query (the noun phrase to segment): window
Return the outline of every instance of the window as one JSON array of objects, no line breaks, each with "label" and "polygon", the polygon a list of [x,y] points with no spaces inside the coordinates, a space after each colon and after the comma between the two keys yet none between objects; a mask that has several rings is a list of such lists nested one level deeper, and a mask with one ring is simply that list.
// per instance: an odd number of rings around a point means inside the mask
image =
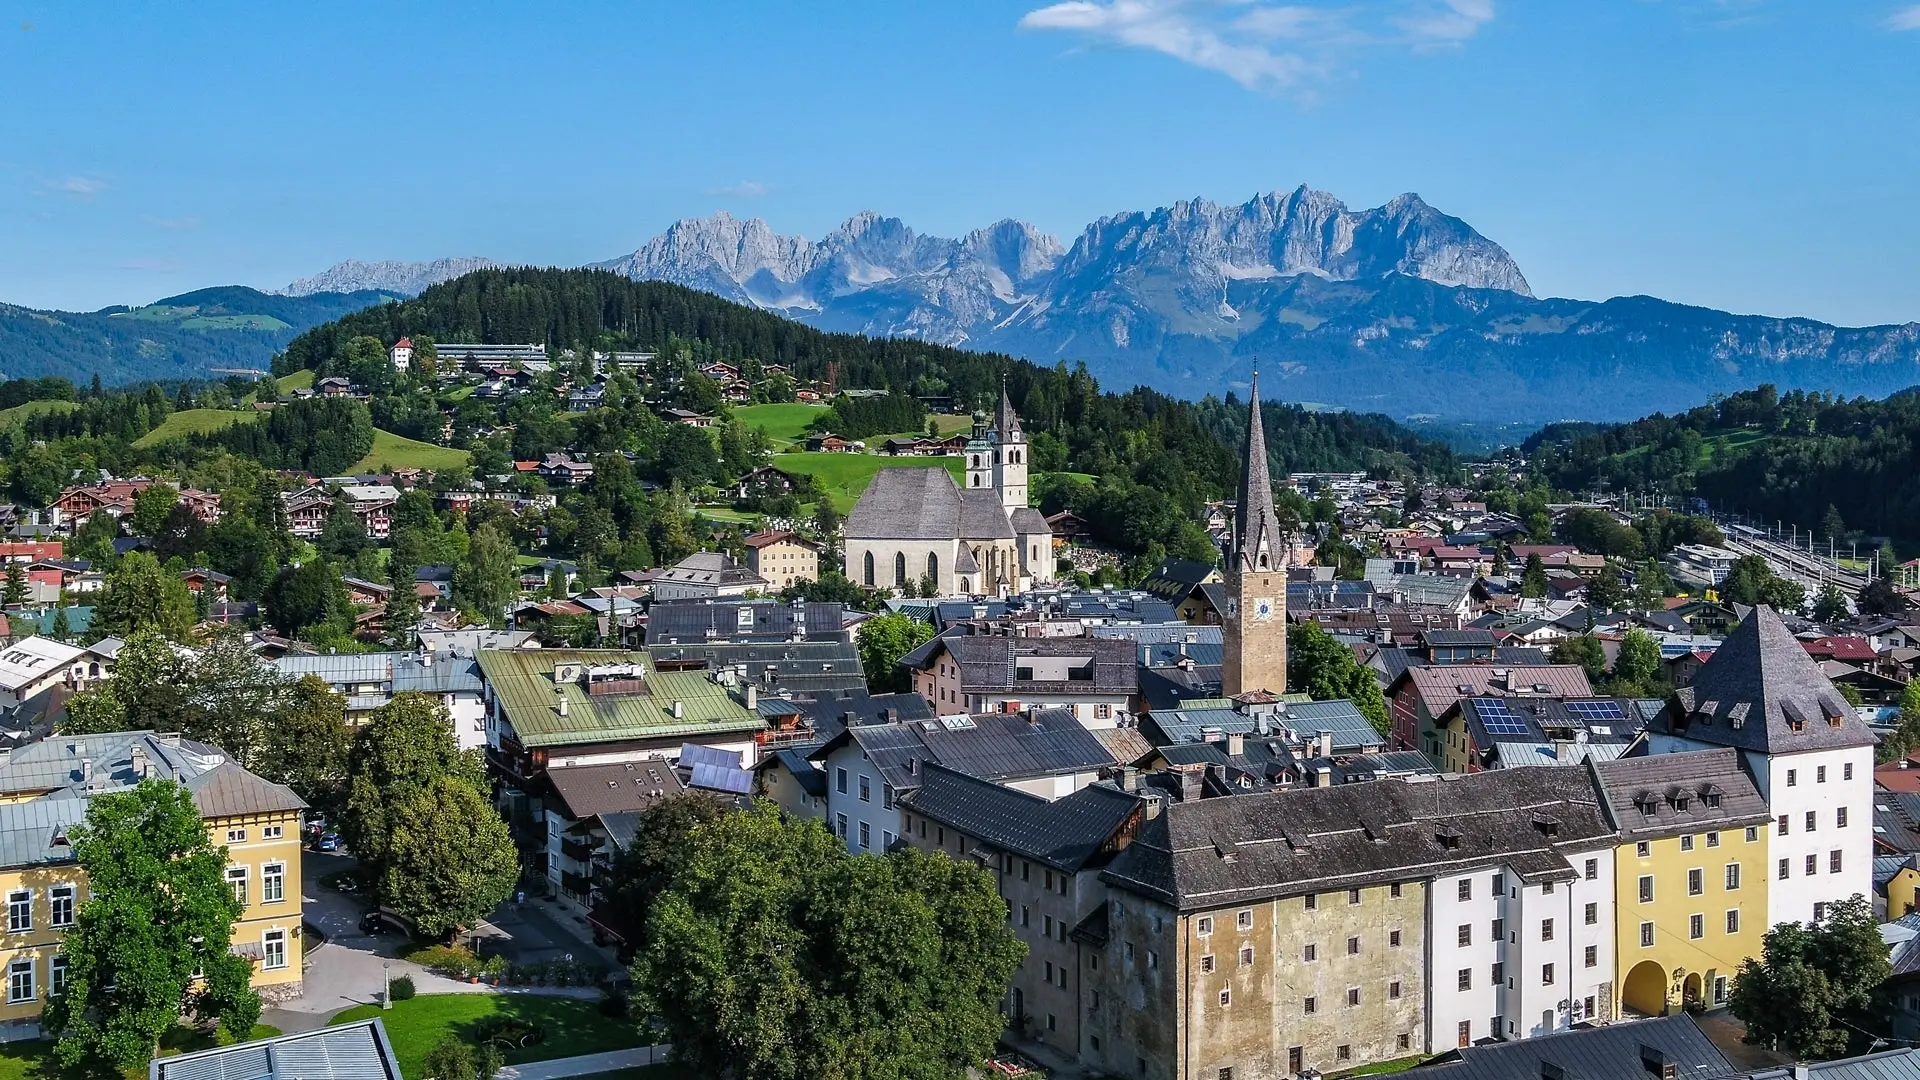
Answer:
[{"label": "window", "polygon": [[1390,947],[1399,947],[1401,944],[1401,931],[1397,929],[1390,931],[1389,938],[1389,943]]},{"label": "window", "polygon": [[1815,902],[1814,909],[1813,920],[1815,923],[1824,921],[1826,917],[1828,904],[1825,902]]},{"label": "window", "polygon": [[1348,1007],[1357,1007],[1360,1003],[1360,990],[1357,988],[1349,988],[1347,992],[1347,1003]]},{"label": "window", "polygon": [[1804,827],[1805,831],[1811,832],[1816,830],[1817,820],[1817,812],[1809,810],[1805,814],[1805,822]]},{"label": "window", "polygon": [[868,822],[863,821],[858,824],[858,840],[859,846],[862,850],[866,850],[870,849],[870,826]]},{"label": "window", "polygon": [[1692,851],[1695,847],[1695,838],[1691,834],[1680,837],[1680,849],[1683,851]]},{"label": "window", "polygon": [[1203,937],[1212,935],[1213,930],[1213,919],[1210,915],[1197,919],[1197,934]]},{"label": "window", "polygon": [[1750,843],[1757,842],[1759,837],[1758,826],[1750,826],[1745,829],[1745,842]]},{"label": "window", "polygon": [[261,831],[262,839],[267,840],[281,839],[284,835],[284,826],[274,825],[272,826],[264,826]]},{"label": "window", "polygon": [[1843,763],[1843,780],[1852,780],[1854,768],[1853,762]]},{"label": "window", "polygon": [[1556,883],[1552,881],[1547,881],[1541,884],[1542,895],[1552,895],[1555,891]]},{"label": "window", "polygon": [[49,891],[50,911],[50,922],[52,926],[63,927],[72,925],[75,920],[76,887],[72,885],[56,885]]},{"label": "window", "polygon": [[1361,890],[1357,888],[1348,889],[1348,903],[1355,906],[1361,902]]},{"label": "window", "polygon": [[1309,911],[1316,910],[1317,906],[1317,895],[1309,893],[1303,897],[1303,909]]},{"label": "window", "polygon": [[1555,975],[1554,964],[1549,963],[1542,965],[1542,974],[1541,979],[1542,985],[1553,985],[1555,980]]},{"label": "window", "polygon": [[54,955],[49,962],[49,995],[56,996],[63,994],[66,989],[68,970],[68,958],[63,955]]},{"label": "window", "polygon": [[1146,952],[1146,961],[1148,970],[1157,970],[1157,953],[1153,950],[1149,948]]},{"label": "window", "polygon": [[262,877],[261,900],[265,903],[275,903],[284,901],[284,880],[285,870],[284,863],[266,863],[262,867]]},{"label": "window", "polygon": [[1303,946],[1303,961],[1308,962],[1315,961],[1317,949],[1315,944],[1310,943]]},{"label": "window", "polygon": [[30,891],[21,890],[9,892],[7,900],[8,920],[8,932],[13,933],[32,931],[32,895]]},{"label": "window", "polygon": [[1645,841],[1636,843],[1636,857],[1644,859],[1650,857],[1650,843]]},{"label": "window", "polygon": [[1585,925],[1597,925],[1597,902],[1590,902],[1585,904],[1583,914],[1583,921]]},{"label": "window", "polygon": [[1550,918],[1542,920],[1541,929],[1541,941],[1552,941],[1554,936],[1554,920]]},{"label": "window", "polygon": [[1490,983],[1497,989],[1503,981],[1504,977],[1504,962],[1496,962],[1491,965],[1490,974]]},{"label": "window", "polygon": [[1597,945],[1586,945],[1583,951],[1583,963],[1585,967],[1592,968],[1597,966]]},{"label": "window", "polygon": [[1402,897],[1402,885],[1398,882],[1390,883],[1389,890],[1390,898],[1398,899]]},{"label": "window", "polygon": [[1057,1031],[1056,1015],[1052,1013],[1047,1013],[1047,1027],[1048,1031]]},{"label": "window", "polygon": [[1729,994],[1729,984],[1726,976],[1715,976],[1713,987],[1714,1002],[1718,1005],[1723,1005],[1727,1003]]},{"label": "window", "polygon": [[1838,828],[1843,828],[1847,826],[1848,820],[1848,808],[1845,806],[1838,806],[1835,811],[1835,826]]},{"label": "window", "polygon": [[[1045,980],[1050,986],[1054,981],[1054,966],[1050,961],[1045,964]],[[1203,963],[1203,970],[1206,968]]]},{"label": "window", "polygon": [[1336,1057],[1339,1062],[1351,1061],[1351,1047],[1347,1044],[1342,1044],[1336,1047]]},{"label": "window", "polygon": [[1740,932],[1740,912],[1736,909],[1728,909],[1725,914],[1725,920],[1726,934],[1735,935]]},{"label": "window", "polygon": [[836,789],[838,793],[844,794],[848,793],[849,788],[848,783],[848,774],[846,769],[842,768],[836,768]]},{"label": "window", "polygon": [[1830,850],[1829,867],[1829,873],[1837,874],[1842,872],[1842,851],[1839,849]]},{"label": "window", "polygon": [[286,935],[285,930],[269,930],[264,933],[262,938],[264,959],[263,967],[268,970],[285,969],[288,965]]},{"label": "window", "polygon": [[1253,965],[1254,959],[1254,949],[1250,946],[1243,946],[1239,952],[1240,967],[1249,967]]},{"label": "window", "polygon": [[1785,814],[1780,814],[1777,819],[1777,835],[1789,835],[1790,830],[1789,823],[1789,816]]},{"label": "window", "polygon": [[[839,813],[835,815],[836,823],[835,831],[837,836],[844,841],[847,836],[848,830],[848,819],[844,813]],[[940,846],[944,846],[943,836],[940,841]]]},{"label": "window", "polygon": [[1584,878],[1589,881],[1593,880],[1597,880],[1598,872],[1598,860],[1594,858],[1587,858],[1584,863]]},{"label": "window", "polygon": [[1790,859],[1783,857],[1778,860],[1777,878],[1780,880],[1787,880],[1790,876]]},{"label": "window", "polygon": [[9,1003],[21,1003],[33,1001],[36,995],[34,972],[34,961],[30,958],[23,958],[12,961],[8,966],[7,999]]},{"label": "window", "polygon": [[1309,996],[1303,1000],[1303,1015],[1315,1015],[1317,1010],[1317,998]]},{"label": "window", "polygon": [[1461,879],[1457,885],[1457,899],[1462,902],[1470,901],[1472,896],[1472,883],[1470,879]]},{"label": "window", "polygon": [[1471,969],[1467,968],[1463,968],[1457,970],[1457,990],[1462,991],[1466,991],[1472,989],[1472,980]]},{"label": "window", "polygon": [[1471,1020],[1462,1020],[1457,1023],[1457,1047],[1464,1047],[1471,1045]]},{"label": "window", "polygon": [[1810,876],[1818,873],[1818,863],[1817,854],[1809,854],[1805,856],[1805,874]]},{"label": "window", "polygon": [[858,779],[858,793],[859,801],[864,802],[871,802],[871,782],[869,777],[865,775],[861,775]]},{"label": "window", "polygon": [[1471,945],[1472,941],[1472,933],[1470,924],[1460,924],[1457,929],[1457,947],[1467,947]]},{"label": "window", "polygon": [[1704,937],[1704,916],[1696,913],[1689,916],[1689,938],[1695,941]]},{"label": "window", "polygon": [[246,832],[245,828],[230,828],[227,832],[227,843],[241,843],[246,841]]},{"label": "window", "polygon": [[1050,915],[1046,915],[1043,922],[1044,928],[1044,936],[1050,939],[1053,937],[1054,929],[1054,918]]},{"label": "window", "polygon": [[1703,872],[1700,868],[1690,868],[1688,872],[1688,895],[1700,895],[1704,892]]},{"label": "window", "polygon": [[1251,910],[1243,910],[1236,915],[1236,927],[1241,930],[1246,930],[1251,928],[1253,924],[1253,914]]},{"label": "window", "polygon": [[1654,878],[1650,875],[1643,875],[1638,878],[1638,899],[1640,903],[1651,903],[1654,898]]},{"label": "window", "polygon": [[1022,927],[1030,926],[1030,910],[1028,906],[1023,904],[1020,909],[1020,920]]},{"label": "window", "polygon": [[1720,836],[1718,832],[1710,832],[1706,834],[1706,846],[1712,848],[1720,846]]},{"label": "window", "polygon": [[1827,767],[1823,765],[1816,766],[1816,783],[1825,783],[1827,779]]},{"label": "window", "polygon": [[1797,785],[1797,769],[1788,769],[1786,775],[1786,786],[1793,787]]},{"label": "window", "polygon": [[1640,945],[1644,948],[1652,947],[1654,943],[1654,924],[1649,921],[1640,923]]},{"label": "window", "polygon": [[1491,921],[1490,930],[1490,939],[1497,944],[1504,936],[1504,920],[1497,918]]},{"label": "window", "polygon": [[1402,982],[1395,980],[1389,983],[1388,992],[1389,999],[1394,1000],[1398,1000],[1402,995]]},{"label": "window", "polygon": [[1406,1051],[1410,1049],[1410,1034],[1406,1033],[1402,1033],[1397,1036],[1397,1050]]},{"label": "window", "polygon": [[1356,955],[1360,953],[1360,938],[1356,936],[1347,938],[1347,951],[1348,955]]},{"label": "window", "polygon": [[1126,942],[1124,948],[1125,960],[1130,963],[1135,959],[1135,945],[1131,942]]},{"label": "window", "polygon": [[1495,873],[1492,877],[1491,891],[1494,896],[1500,895],[1505,890],[1504,875],[1500,873]]}]

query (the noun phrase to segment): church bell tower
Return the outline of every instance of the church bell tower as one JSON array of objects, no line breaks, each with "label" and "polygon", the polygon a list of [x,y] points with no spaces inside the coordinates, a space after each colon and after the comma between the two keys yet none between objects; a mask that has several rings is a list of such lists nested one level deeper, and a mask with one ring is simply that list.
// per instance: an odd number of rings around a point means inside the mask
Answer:
[{"label": "church bell tower", "polygon": [[1259,689],[1279,696],[1286,692],[1287,655],[1286,576],[1287,539],[1280,529],[1275,511],[1266,453],[1256,372],[1253,377],[1246,458],[1224,573],[1227,610],[1220,613],[1224,651],[1222,674],[1223,695],[1230,698]]},{"label": "church bell tower", "polygon": [[993,485],[1000,493],[1003,506],[1008,512],[1028,505],[1028,478],[1027,447],[1018,417],[1011,406],[1003,375],[1001,395],[994,419],[993,431],[994,474]]}]

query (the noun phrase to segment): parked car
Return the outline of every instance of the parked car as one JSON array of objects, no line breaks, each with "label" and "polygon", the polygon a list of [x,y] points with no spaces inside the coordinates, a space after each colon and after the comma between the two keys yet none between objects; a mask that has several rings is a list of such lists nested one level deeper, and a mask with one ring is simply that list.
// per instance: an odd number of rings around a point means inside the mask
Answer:
[{"label": "parked car", "polygon": [[327,853],[340,852],[342,845],[341,837],[336,833],[329,831],[319,833],[315,838],[313,845],[314,850]]}]

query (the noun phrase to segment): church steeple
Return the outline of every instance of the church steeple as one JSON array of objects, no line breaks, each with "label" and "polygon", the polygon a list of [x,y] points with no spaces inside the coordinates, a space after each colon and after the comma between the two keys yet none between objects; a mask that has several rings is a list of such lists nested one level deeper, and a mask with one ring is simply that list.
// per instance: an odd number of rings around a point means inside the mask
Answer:
[{"label": "church steeple", "polygon": [[1000,398],[992,424],[993,485],[1000,493],[1003,508],[1009,512],[1028,506],[1028,466],[1024,436],[1019,419],[1011,405],[1003,374]]},{"label": "church steeple", "polygon": [[1003,373],[1001,381],[1001,394],[994,418],[994,428],[1003,444],[1024,441],[1018,416],[1011,405],[1006,386],[1006,379]]},{"label": "church steeple", "polygon": [[1234,533],[1228,550],[1224,575],[1227,610],[1220,612],[1223,644],[1222,695],[1235,698],[1256,690],[1278,695],[1285,693],[1287,668],[1286,565],[1287,540],[1280,527],[1274,506],[1265,444],[1256,371],[1251,389],[1247,452],[1236,509]]}]

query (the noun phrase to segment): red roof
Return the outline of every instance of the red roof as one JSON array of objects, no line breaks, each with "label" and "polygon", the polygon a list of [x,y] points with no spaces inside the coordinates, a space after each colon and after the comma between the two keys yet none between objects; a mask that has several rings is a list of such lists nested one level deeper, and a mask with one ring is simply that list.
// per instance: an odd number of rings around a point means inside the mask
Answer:
[{"label": "red roof", "polygon": [[1478,547],[1440,545],[1432,548],[1430,554],[1435,559],[1483,559],[1488,558]]},{"label": "red roof", "polygon": [[395,348],[411,348],[412,344],[409,337],[403,337],[395,343]]},{"label": "red roof", "polygon": [[1904,760],[1896,761],[1876,766],[1873,772],[1876,785],[1889,791],[1897,792],[1920,793],[1920,761],[1910,757]]},{"label": "red roof", "polygon": [[1822,637],[1802,644],[1810,656],[1845,661],[1862,662],[1877,659],[1877,653],[1865,638],[1849,636]]},{"label": "red roof", "polygon": [[1524,560],[1531,555],[1539,555],[1543,560],[1551,556],[1575,553],[1578,549],[1572,545],[1546,544],[1536,545],[1515,545],[1511,548],[1514,558]]}]

